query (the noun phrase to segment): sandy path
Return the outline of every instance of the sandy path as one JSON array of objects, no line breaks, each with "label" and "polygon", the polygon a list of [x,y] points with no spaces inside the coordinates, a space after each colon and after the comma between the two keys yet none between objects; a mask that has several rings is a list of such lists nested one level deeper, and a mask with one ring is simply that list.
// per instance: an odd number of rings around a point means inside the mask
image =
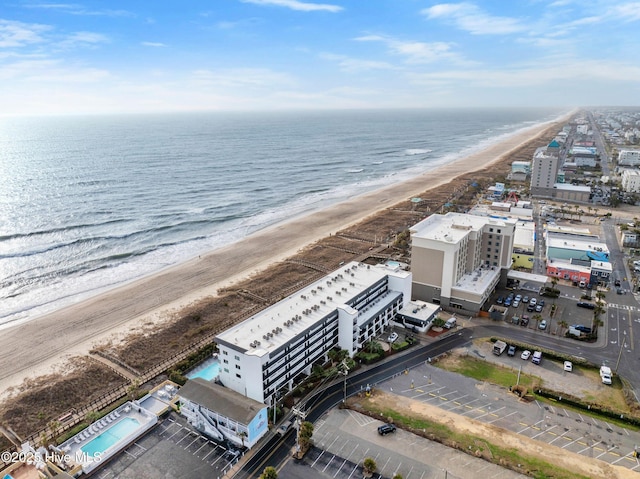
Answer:
[{"label": "sandy path", "polygon": [[234,244],[193,260],[102,294],[96,297],[10,328],[0,330],[0,395],[10,387],[20,385],[24,379],[47,373],[73,355],[87,353],[95,343],[105,340],[117,331],[122,332],[153,319],[165,318],[171,313],[199,299],[216,294],[217,289],[262,269],[291,255],[306,245],[355,223],[369,215],[449,181],[457,175],[483,168],[543,133],[551,125],[541,124],[515,135],[482,151],[407,181],[368,193],[327,208],[263,230]]}]

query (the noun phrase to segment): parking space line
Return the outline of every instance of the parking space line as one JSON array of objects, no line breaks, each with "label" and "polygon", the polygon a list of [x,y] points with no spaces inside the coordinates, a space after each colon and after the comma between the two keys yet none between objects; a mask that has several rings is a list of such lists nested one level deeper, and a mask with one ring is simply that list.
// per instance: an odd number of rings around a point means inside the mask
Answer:
[{"label": "parking space line", "polygon": [[591,446],[588,446],[578,452],[578,454],[582,454],[585,451],[591,448],[596,448],[594,447],[602,441],[599,441],[595,443]]},{"label": "parking space line", "polygon": [[315,460],[312,464],[312,467],[315,467],[315,465],[317,462],[323,455],[325,451],[326,450],[322,449],[320,454]]},{"label": "parking space line", "polygon": [[185,439],[191,435],[191,431],[188,431],[186,435],[181,438],[176,444],[177,445]]},{"label": "parking space line", "polygon": [[198,452],[209,443],[207,442],[206,442],[200,446],[201,447],[197,449],[193,454],[194,455]]},{"label": "parking space line", "polygon": [[332,455],[332,457],[327,463],[322,471],[323,472],[325,472],[330,463],[332,462],[335,457],[335,455]]},{"label": "parking space line", "polygon": [[169,437],[166,439],[171,439],[179,432],[183,429],[183,426],[179,426],[181,427],[173,434]]},{"label": "parking space line", "polygon": [[385,469],[391,458],[391,457],[390,455],[387,459],[387,460],[380,470],[381,471],[383,471]]},{"label": "parking space line", "polygon": [[353,474],[357,469],[358,468],[358,464],[355,464],[354,467],[348,477],[349,478],[351,478]]},{"label": "parking space line", "polygon": [[631,451],[627,454],[622,456],[618,459],[612,462],[611,464],[615,464],[623,460],[624,459],[629,459],[633,460],[632,456],[633,452]]},{"label": "parking space line", "polygon": [[185,447],[185,451],[188,448],[201,437],[197,436],[189,445]]},{"label": "parking space line", "polygon": [[485,413],[485,409],[484,408],[491,406],[491,403],[488,403],[484,405],[477,408],[473,408],[468,411],[461,413],[461,415],[464,415],[468,413],[466,412],[472,412],[475,410]]},{"label": "parking space line", "polygon": [[494,411],[488,411],[478,417],[474,418],[477,420],[485,416],[490,415],[494,415],[499,411],[503,409],[505,409],[505,407],[501,407]]},{"label": "parking space line", "polygon": [[496,418],[496,419],[487,422],[490,423],[490,424],[497,421],[501,419],[505,419],[512,415],[517,414],[517,411],[512,411],[512,412],[504,416]]},{"label": "parking space line", "polygon": [[541,428],[541,432],[533,436],[532,439],[534,439],[541,435],[546,433],[557,426],[558,425],[553,425],[552,427],[546,430],[542,430]]},{"label": "parking space line", "polygon": [[561,447],[564,448],[565,448],[573,444],[578,442],[579,440],[583,438],[583,436],[580,436],[580,437],[568,443],[564,446]]},{"label": "parking space line", "polygon": [[204,461],[206,460],[209,455],[216,451],[217,447],[215,447],[210,451],[201,459]]},{"label": "parking space line", "polygon": [[556,435],[558,436],[551,441],[547,444],[552,444],[557,440],[561,438],[571,440],[570,438],[567,438],[563,435]]}]

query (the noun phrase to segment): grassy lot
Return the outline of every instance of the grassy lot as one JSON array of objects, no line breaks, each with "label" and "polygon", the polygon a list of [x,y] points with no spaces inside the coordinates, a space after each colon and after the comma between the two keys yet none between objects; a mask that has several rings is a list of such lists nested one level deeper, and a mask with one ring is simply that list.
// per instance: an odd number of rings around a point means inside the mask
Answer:
[{"label": "grassy lot", "polygon": [[[512,368],[499,365],[485,360],[463,355],[452,355],[441,358],[433,364],[443,369],[473,378],[479,381],[484,381],[507,388],[516,384],[518,372]],[[622,392],[622,385],[619,379],[615,378],[612,387],[588,390],[580,399],[586,404],[596,404],[605,405],[610,409],[628,415],[632,414]],[[535,388],[540,387],[550,388],[541,377],[521,373],[519,384],[527,388],[534,396],[538,400],[549,403],[556,404],[558,402],[535,394]],[[596,384],[600,383],[599,373],[589,368],[584,368],[574,365],[574,373],[579,373],[587,377]],[[581,414],[601,418],[596,412],[574,407],[564,402],[563,407],[579,412]],[[631,429],[640,430],[632,424],[609,417],[606,420]],[[563,396],[563,392],[559,392],[557,396]]]},{"label": "grassy lot", "polygon": [[[435,366],[479,380],[489,382],[507,388],[515,385],[518,379],[518,372],[511,368],[502,367],[486,361],[467,356],[449,356],[436,362]],[[519,384],[530,389],[542,385],[542,379],[532,375],[521,373],[520,376]]]}]

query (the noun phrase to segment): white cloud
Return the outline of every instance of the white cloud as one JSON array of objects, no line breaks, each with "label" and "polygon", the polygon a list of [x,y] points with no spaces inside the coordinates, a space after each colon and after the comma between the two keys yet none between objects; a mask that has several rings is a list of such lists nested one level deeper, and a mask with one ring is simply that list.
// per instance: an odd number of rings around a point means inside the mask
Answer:
[{"label": "white cloud", "polygon": [[196,70],[192,72],[191,79],[194,83],[203,86],[215,86],[251,88],[270,88],[285,85],[290,86],[295,84],[293,78],[288,74],[260,68],[239,68],[235,69],[207,70]]},{"label": "white cloud", "polygon": [[390,37],[386,37],[378,35],[368,35],[355,38],[356,41],[376,41],[384,43],[392,53],[406,58],[407,63],[415,64],[428,63],[432,63],[444,60],[460,64],[469,64],[460,55],[452,51],[454,44],[443,42],[433,42],[401,41]]},{"label": "white cloud", "polygon": [[279,6],[289,8],[293,10],[309,12],[310,11],[319,11],[338,12],[344,9],[341,6],[328,4],[320,4],[304,2],[297,0],[241,0],[242,2],[260,5]]},{"label": "white cloud", "polygon": [[55,44],[58,48],[68,49],[74,47],[92,47],[98,44],[109,43],[109,38],[102,34],[91,32],[76,32],[67,36],[61,41]]},{"label": "white cloud", "polygon": [[629,22],[633,21],[640,20],[640,2],[631,2],[618,5],[613,7],[610,12],[624,21]]},{"label": "white cloud", "polygon": [[42,34],[53,29],[49,26],[40,24],[30,24],[14,21],[0,19],[0,48],[9,48],[22,47],[27,45],[40,43],[44,41]]},{"label": "white cloud", "polygon": [[95,68],[77,67],[69,66],[60,60],[46,59],[33,60],[23,60],[0,66],[0,79],[6,80],[11,79],[16,79],[21,82],[38,83],[48,87],[55,83],[65,84],[74,83],[93,83],[103,80],[111,75],[105,70]]},{"label": "white cloud", "polygon": [[395,68],[387,62],[370,60],[364,60],[351,58],[347,56],[328,53],[321,53],[320,58],[336,62],[342,70],[349,72],[358,72],[372,70],[387,70]]},{"label": "white cloud", "polygon": [[163,43],[159,42],[152,42],[144,41],[140,43],[142,44],[140,45],[151,47],[163,47],[167,46]]},{"label": "white cloud", "polygon": [[455,4],[439,4],[422,10],[421,13],[430,19],[443,19],[451,22],[460,29],[467,31],[472,34],[480,35],[503,34],[509,34],[523,31],[526,27],[519,19],[489,15],[473,4],[467,2]]},{"label": "white cloud", "polygon": [[112,10],[108,9],[98,10],[90,10],[79,4],[62,4],[64,3],[52,4],[43,3],[41,4],[31,4],[23,5],[24,8],[50,10],[54,10],[72,15],[85,16],[98,16],[121,17],[127,16],[128,17],[134,16],[131,12],[124,10]]}]

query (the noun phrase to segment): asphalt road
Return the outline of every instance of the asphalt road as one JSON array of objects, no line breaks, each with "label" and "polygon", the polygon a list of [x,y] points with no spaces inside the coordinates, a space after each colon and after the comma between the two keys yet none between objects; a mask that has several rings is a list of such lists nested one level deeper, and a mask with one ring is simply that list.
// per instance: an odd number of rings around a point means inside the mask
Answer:
[{"label": "asphalt road", "polygon": [[[400,373],[407,368],[412,368],[427,361],[431,357],[437,356],[449,350],[469,343],[473,333],[471,329],[463,329],[439,341],[429,345],[411,348],[404,353],[397,355],[387,362],[372,366],[364,367],[346,378],[346,394],[350,396],[362,390],[369,384],[379,383]],[[284,463],[293,450],[295,438],[292,429],[283,439],[278,436],[272,436],[243,464],[242,468],[233,475],[234,479],[245,479],[259,477],[266,466],[277,466]],[[327,411],[341,403],[344,398],[344,381],[338,381],[317,392],[307,399],[299,406],[302,410],[306,411],[306,420],[313,422],[317,420]]]}]

